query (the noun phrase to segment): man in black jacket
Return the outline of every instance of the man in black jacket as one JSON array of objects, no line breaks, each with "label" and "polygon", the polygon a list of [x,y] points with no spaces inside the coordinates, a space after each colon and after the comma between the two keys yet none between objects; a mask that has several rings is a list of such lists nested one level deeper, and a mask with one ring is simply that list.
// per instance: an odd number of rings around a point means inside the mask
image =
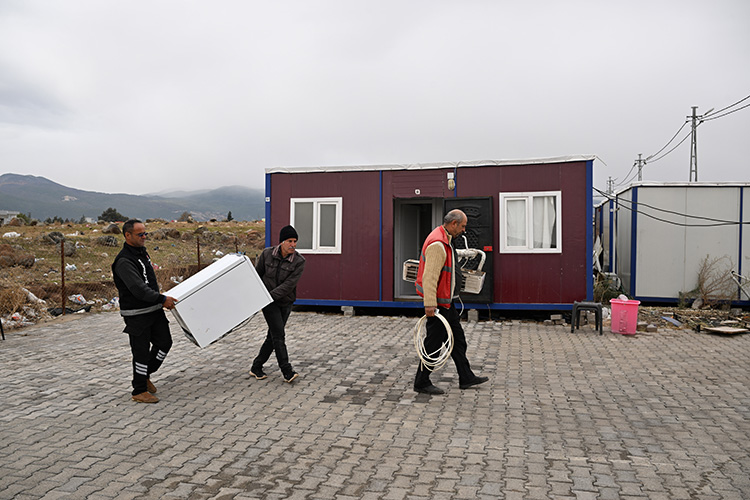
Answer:
[{"label": "man in black jacket", "polygon": [[258,273],[273,299],[272,303],[263,308],[263,314],[268,325],[267,336],[252,364],[250,374],[260,381],[268,377],[263,370],[263,365],[274,351],[285,382],[292,383],[298,376],[289,361],[285,340],[285,326],[296,298],[296,287],[304,269],[306,259],[296,251],[298,235],[296,231],[290,224],[280,230],[280,245],[264,249],[257,259],[255,266]]},{"label": "man in black jacket", "polygon": [[133,360],[132,400],[141,403],[155,403],[160,400],[153,394],[158,391],[150,379],[150,375],[158,370],[171,347],[172,340],[167,319],[163,309],[174,309],[177,300],[172,297],[160,294],[156,276],[149,256],[145,248],[146,233],[145,226],[140,220],[132,219],[123,224],[122,231],[125,237],[125,243],[112,265],[113,278],[119,294],[120,310],[125,322],[124,332],[129,334]]}]

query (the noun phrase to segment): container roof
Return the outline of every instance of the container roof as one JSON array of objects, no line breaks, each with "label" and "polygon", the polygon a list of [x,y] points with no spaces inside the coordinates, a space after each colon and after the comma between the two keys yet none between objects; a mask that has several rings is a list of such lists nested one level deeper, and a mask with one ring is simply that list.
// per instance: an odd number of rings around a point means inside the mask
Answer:
[{"label": "container roof", "polygon": [[571,156],[563,156],[543,158],[507,160],[485,160],[450,162],[382,165],[340,166],[283,167],[273,167],[265,169],[266,174],[281,173],[306,173],[325,172],[358,171],[403,170],[416,170],[494,166],[511,166],[542,164],[549,164],[596,160],[596,155],[573,155]]}]

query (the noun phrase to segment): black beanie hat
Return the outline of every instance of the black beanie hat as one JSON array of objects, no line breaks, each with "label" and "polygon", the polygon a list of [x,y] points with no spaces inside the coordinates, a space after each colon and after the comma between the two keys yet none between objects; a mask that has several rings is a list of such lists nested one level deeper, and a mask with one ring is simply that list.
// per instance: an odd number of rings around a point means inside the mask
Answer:
[{"label": "black beanie hat", "polygon": [[281,229],[279,239],[279,243],[291,238],[298,239],[298,235],[295,229],[291,225],[287,225]]}]

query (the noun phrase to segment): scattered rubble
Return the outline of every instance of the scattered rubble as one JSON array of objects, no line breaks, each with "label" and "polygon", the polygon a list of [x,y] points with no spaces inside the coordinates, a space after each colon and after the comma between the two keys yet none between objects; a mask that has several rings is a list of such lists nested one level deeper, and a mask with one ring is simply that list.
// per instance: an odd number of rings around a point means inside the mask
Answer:
[{"label": "scattered rubble", "polygon": [[109,234],[121,234],[121,230],[118,224],[114,223],[112,223],[103,229],[102,228],[102,233]]},{"label": "scattered rubble", "polygon": [[42,235],[39,238],[41,242],[46,244],[53,245],[59,245],[60,241],[66,238],[61,232],[57,231],[52,231],[52,232]]},{"label": "scattered rubble", "polygon": [[119,243],[116,237],[111,235],[107,235],[99,237],[94,241],[99,245],[113,247],[119,246]]},{"label": "scattered rubble", "polygon": [[77,248],[75,244],[71,243],[66,244],[63,242],[58,242],[57,245],[57,249],[59,253],[60,251],[61,245],[64,245],[64,253],[65,257],[71,257],[76,255],[76,250]]},{"label": "scattered rubble", "polygon": [[4,268],[16,266],[21,266],[27,268],[31,268],[34,264],[36,260],[34,255],[24,250],[22,246],[16,245],[0,244],[0,268]]},{"label": "scattered rubble", "polygon": [[[660,331],[689,330],[700,332],[727,334],[750,332],[750,312],[739,309],[729,309],[725,310],[713,309],[699,309],[672,307],[661,307],[639,306],[637,332],[656,333]],[[546,325],[570,325],[570,314],[551,314],[549,318],[542,322]],[[595,318],[593,313],[589,314],[589,311],[582,311],[580,318],[581,325],[595,325]],[[605,305],[603,309],[604,321],[603,325],[605,330],[610,329],[609,310]]]},{"label": "scattered rubble", "polygon": [[255,230],[250,230],[245,233],[251,245],[255,246],[262,245],[260,248],[263,248],[265,244],[265,234],[259,231]]},{"label": "scattered rubble", "polygon": [[639,307],[639,318],[655,325],[659,328],[682,329],[688,329],[700,332],[710,328],[732,325],[737,328],[750,328],[750,312],[739,309],[704,309],[657,307]]},{"label": "scattered rubble", "polygon": [[174,239],[180,239],[181,235],[180,231],[174,228],[160,228],[152,232],[149,232],[149,239],[154,240],[164,240],[169,238]]}]

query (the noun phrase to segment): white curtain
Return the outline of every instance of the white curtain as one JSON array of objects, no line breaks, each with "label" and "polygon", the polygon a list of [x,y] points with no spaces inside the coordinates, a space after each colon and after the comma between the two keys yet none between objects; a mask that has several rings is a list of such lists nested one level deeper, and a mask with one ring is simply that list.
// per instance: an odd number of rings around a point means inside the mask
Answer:
[{"label": "white curtain", "polygon": [[523,247],[527,246],[527,238],[526,199],[510,199],[506,201],[506,247]]},{"label": "white curtain", "polygon": [[533,248],[557,248],[556,235],[557,237],[556,224],[557,220],[555,196],[541,196],[533,198]]}]

